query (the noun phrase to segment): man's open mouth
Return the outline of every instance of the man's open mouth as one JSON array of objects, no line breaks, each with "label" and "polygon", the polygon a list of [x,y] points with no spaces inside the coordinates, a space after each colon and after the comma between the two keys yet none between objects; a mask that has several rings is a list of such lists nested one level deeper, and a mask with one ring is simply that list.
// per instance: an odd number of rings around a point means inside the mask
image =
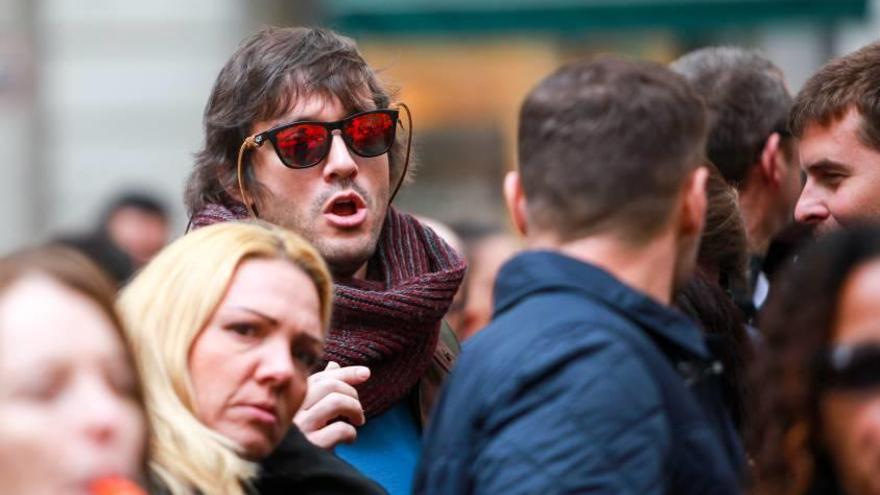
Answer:
[{"label": "man's open mouth", "polygon": [[324,214],[328,221],[335,226],[341,228],[351,228],[359,226],[366,219],[367,213],[365,201],[360,195],[352,191],[348,191],[334,196],[329,200],[324,209]]},{"label": "man's open mouth", "polygon": [[340,216],[347,216],[354,215],[357,211],[358,208],[354,200],[348,198],[344,198],[337,201],[334,201],[331,206],[330,211],[332,214]]}]

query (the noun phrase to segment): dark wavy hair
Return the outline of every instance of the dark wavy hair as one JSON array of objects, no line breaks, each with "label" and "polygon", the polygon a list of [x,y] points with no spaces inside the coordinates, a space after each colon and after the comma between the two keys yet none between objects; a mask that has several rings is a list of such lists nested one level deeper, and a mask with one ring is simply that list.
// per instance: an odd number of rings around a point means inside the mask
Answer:
[{"label": "dark wavy hair", "polygon": [[737,428],[741,428],[743,416],[747,413],[748,391],[746,380],[746,364],[753,358],[753,347],[746,330],[744,316],[733,300],[732,294],[745,290],[747,255],[745,226],[739,209],[736,190],[726,182],[720,172],[713,165],[708,165],[709,175],[706,188],[707,204],[705,225],[700,241],[697,272],[675,295],[675,305],[683,312],[695,320],[707,334],[707,342],[712,352],[723,364],[722,389],[725,403]]},{"label": "dark wavy hair", "polygon": [[[236,165],[239,149],[255,122],[277,118],[287,112],[294,101],[307,96],[336,97],[349,113],[368,110],[362,102],[371,100],[376,108],[388,108],[393,94],[383,86],[374,70],[366,63],[353,40],[326,29],[301,27],[291,28],[267,27],[244,40],[219,73],[204,111],[205,140],[202,149],[196,154],[194,168],[186,186],[185,203],[191,215],[209,203],[225,203],[231,191],[237,191]],[[389,153],[391,187],[400,180],[404,165],[404,146],[401,132]],[[244,164],[244,180],[248,189],[255,192],[258,199],[266,193],[257,182],[247,159]]]},{"label": "dark wavy hair", "polygon": [[827,349],[831,341],[842,286],[857,267],[880,258],[880,226],[863,226],[834,233],[807,248],[777,279],[760,320],[764,341],[759,350],[751,378],[756,400],[748,429],[747,442],[754,461],[753,493],[763,495],[798,495],[810,493],[834,493],[835,477],[827,452],[822,442],[819,403],[822,391],[814,363],[817,356]]}]

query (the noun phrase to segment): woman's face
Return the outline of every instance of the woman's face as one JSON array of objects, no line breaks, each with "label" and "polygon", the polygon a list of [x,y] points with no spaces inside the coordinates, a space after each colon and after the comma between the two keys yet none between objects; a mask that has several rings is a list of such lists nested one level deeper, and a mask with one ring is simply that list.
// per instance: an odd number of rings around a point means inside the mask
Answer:
[{"label": "woman's face", "polygon": [[[880,494],[880,388],[864,388],[855,390],[831,391],[824,394],[821,404],[825,440],[846,492],[850,495]],[[849,276],[843,287],[833,337],[834,345],[880,344],[880,260],[874,260],[859,267]]]},{"label": "woman's face", "polygon": [[145,443],[145,419],[135,395],[136,377],[114,326],[96,304],[84,296],[44,276],[35,275],[22,278],[7,289],[0,299],[0,493],[54,494],[87,494],[91,483],[98,478],[109,476],[140,477]]},{"label": "woman's face", "polygon": [[189,371],[193,388],[197,417],[207,426],[235,442],[244,456],[253,459],[265,458],[280,441],[290,426],[292,418],[304,399],[307,377],[322,355],[323,337],[319,298],[315,285],[303,271],[287,261],[278,259],[251,259],[240,264],[223,299],[205,327],[193,342],[189,357]]}]

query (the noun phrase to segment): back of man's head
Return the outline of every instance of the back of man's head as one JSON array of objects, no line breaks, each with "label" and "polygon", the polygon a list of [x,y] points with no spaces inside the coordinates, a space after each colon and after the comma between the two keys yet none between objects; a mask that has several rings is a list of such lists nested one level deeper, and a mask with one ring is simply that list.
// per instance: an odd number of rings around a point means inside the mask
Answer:
[{"label": "back of man's head", "polygon": [[706,133],[705,109],[700,99],[683,78],[658,64],[612,58],[601,58],[594,61],[582,61],[563,67],[542,81],[528,96],[521,109],[519,129],[519,164],[522,187],[527,200],[529,222],[535,228],[554,233],[562,242],[608,231],[630,242],[640,242],[651,238],[666,226],[688,175],[703,162]]},{"label": "back of man's head", "polygon": [[707,146],[707,155],[720,171],[728,183],[740,186],[748,176],[749,168],[757,163],[768,138],[774,131],[786,136],[788,115],[792,104],[792,98],[785,84],[782,71],[766,58],[755,52],[733,47],[709,47],[688,53],[671,64],[672,70],[684,76],[704,99],[708,110],[710,131]]},{"label": "back of man's head", "polygon": [[811,123],[826,126],[841,118],[851,109],[856,109],[861,117],[858,139],[864,144],[876,150],[880,150],[880,42],[875,42],[845,56],[833,60],[824,66],[808,80],[796,97],[791,113],[789,125],[793,134],[800,138]]}]

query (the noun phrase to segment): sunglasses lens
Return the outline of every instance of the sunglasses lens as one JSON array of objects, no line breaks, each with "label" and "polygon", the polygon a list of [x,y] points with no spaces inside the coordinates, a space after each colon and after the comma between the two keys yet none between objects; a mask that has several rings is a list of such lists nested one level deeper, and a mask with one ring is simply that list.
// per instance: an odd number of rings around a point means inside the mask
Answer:
[{"label": "sunglasses lens", "polygon": [[330,135],[326,128],[320,125],[308,124],[299,124],[278,132],[275,138],[278,153],[282,159],[288,166],[302,168],[315,165],[325,157],[331,143]]},{"label": "sunglasses lens", "polygon": [[854,347],[843,359],[838,359],[836,364],[833,359],[828,383],[832,388],[846,390],[859,390],[872,389],[880,387],[880,348],[873,346]]},{"label": "sunglasses lens", "polygon": [[352,151],[364,157],[371,157],[380,155],[388,151],[392,146],[395,135],[395,120],[392,114],[384,112],[376,112],[361,115],[353,118],[346,122],[343,133],[348,139]]}]

